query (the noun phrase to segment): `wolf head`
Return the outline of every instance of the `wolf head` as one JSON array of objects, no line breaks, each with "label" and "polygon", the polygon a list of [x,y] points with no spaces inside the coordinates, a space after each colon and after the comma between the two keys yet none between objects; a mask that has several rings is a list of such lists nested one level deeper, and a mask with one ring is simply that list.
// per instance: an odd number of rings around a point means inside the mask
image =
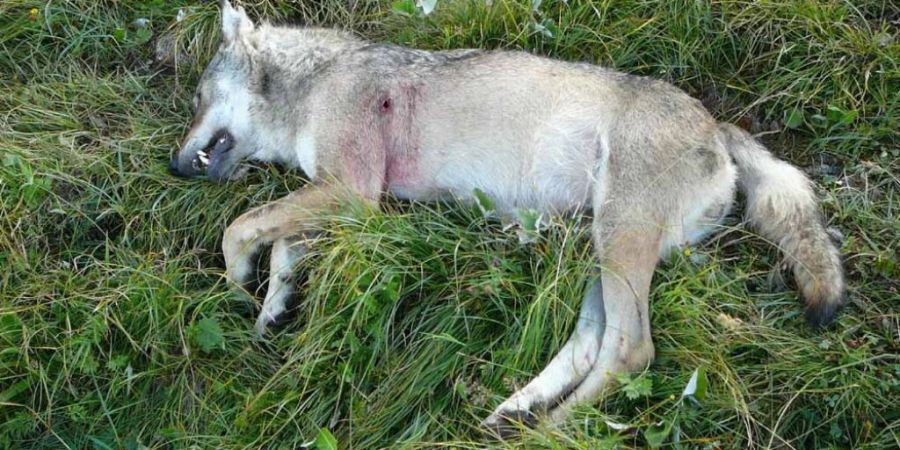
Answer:
[{"label": "wolf head", "polygon": [[240,7],[235,8],[226,0],[222,0],[222,42],[216,54],[204,71],[193,100],[193,121],[180,149],[171,160],[170,171],[176,175],[186,177],[206,176],[213,181],[233,180],[244,174],[240,163],[247,159],[291,163],[295,158],[292,154],[297,141],[296,130],[302,126],[302,99],[297,87],[324,62],[346,49],[361,45],[358,39],[341,31],[309,28],[276,27],[265,24],[257,27]]},{"label": "wolf head", "polygon": [[222,42],[218,51],[204,72],[192,102],[194,118],[189,131],[180,150],[172,159],[170,167],[173,174],[188,177],[206,175],[212,180],[223,181],[239,176],[238,166],[240,161],[258,152],[253,136],[255,128],[251,111],[254,102],[253,94],[250,90],[252,71],[253,36],[255,27],[242,8],[235,9],[226,1],[222,2]]}]

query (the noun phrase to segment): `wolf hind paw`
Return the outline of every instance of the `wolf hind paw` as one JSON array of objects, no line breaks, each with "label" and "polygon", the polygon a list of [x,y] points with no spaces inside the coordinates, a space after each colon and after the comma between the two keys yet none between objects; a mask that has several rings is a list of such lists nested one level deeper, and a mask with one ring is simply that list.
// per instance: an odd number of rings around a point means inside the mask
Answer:
[{"label": "wolf hind paw", "polygon": [[526,429],[534,428],[538,422],[536,415],[527,409],[519,409],[515,410],[506,410],[494,412],[480,423],[480,428],[490,437],[502,440],[510,439],[519,436]]}]

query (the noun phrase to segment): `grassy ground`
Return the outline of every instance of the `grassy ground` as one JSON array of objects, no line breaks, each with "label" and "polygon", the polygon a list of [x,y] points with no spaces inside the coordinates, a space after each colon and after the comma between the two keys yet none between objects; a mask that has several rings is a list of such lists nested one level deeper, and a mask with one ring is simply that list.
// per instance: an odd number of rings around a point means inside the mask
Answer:
[{"label": "grassy ground", "polygon": [[[224,226],[241,212],[303,185],[299,174],[264,166],[241,182],[220,186],[169,177],[165,165],[189,122],[189,101],[200,69],[216,46],[217,7],[208,1],[3,0],[0,17],[0,448],[295,448],[318,438],[313,447],[330,448],[332,434],[339,448],[633,448],[662,442],[669,448],[898,448],[900,444],[900,241],[900,42],[900,7],[890,1],[596,1],[542,2],[535,12],[530,1],[441,1],[427,18],[395,12],[389,2],[245,0],[253,18],[351,27],[367,37],[429,49],[471,47],[522,49],[570,60],[584,60],[669,80],[702,99],[716,116],[758,132],[776,153],[806,169],[816,181],[830,225],[841,231],[850,285],[848,305],[830,330],[814,332],[803,323],[796,292],[781,276],[778,253],[734,221],[710,242],[676,255],[658,269],[651,298],[657,361],[642,374],[624,379],[601,403],[580,409],[562,427],[542,427],[511,443],[483,442],[475,425],[502,399],[540,370],[568,336],[591,262],[588,240],[576,223],[555,223],[535,244],[522,246],[514,233],[459,205],[392,205],[391,214],[367,212],[332,220],[332,232],[315,245],[318,253],[301,265],[309,273],[299,314],[266,343],[252,337],[255,304],[226,287],[218,245]],[[679,399],[690,375],[700,367],[708,377],[708,392],[700,402]]]}]

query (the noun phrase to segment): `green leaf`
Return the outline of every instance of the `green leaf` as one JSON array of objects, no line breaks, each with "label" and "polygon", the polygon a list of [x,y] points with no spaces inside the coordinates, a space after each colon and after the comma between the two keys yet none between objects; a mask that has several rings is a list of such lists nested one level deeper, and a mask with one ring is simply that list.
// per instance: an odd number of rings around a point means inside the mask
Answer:
[{"label": "green leaf", "polygon": [[849,110],[851,111],[846,111],[839,121],[839,125],[844,126],[852,124],[856,120],[858,116],[858,112],[855,110]]},{"label": "green leaf", "polygon": [[113,36],[116,41],[119,42],[123,42],[126,38],[126,31],[124,28],[118,27],[113,31]]},{"label": "green leaf", "polygon": [[33,208],[38,206],[46,195],[51,191],[52,180],[48,178],[38,177],[34,177],[33,174],[29,174],[31,180],[22,186],[21,187],[22,197],[28,207]]},{"label": "green leaf", "polygon": [[476,202],[483,215],[487,216],[490,213],[494,211],[494,202],[486,193],[476,187],[473,191],[473,195],[475,196]]},{"label": "green leaf", "polygon": [[830,124],[836,127],[842,127],[850,124],[854,122],[858,116],[858,112],[853,110],[846,111],[837,106],[831,105],[826,110],[826,118]]},{"label": "green leaf", "polygon": [[141,45],[145,44],[151,40],[153,35],[152,31],[148,28],[139,28],[135,33],[133,40],[134,44]]},{"label": "green leaf", "polygon": [[468,397],[469,398],[465,383],[461,380],[457,380],[454,384],[454,391],[458,397],[464,401],[468,401]]},{"label": "green leaf", "polygon": [[663,421],[644,430],[644,436],[650,448],[659,448],[666,440],[671,431],[672,426],[670,422]]},{"label": "green leaf", "polygon": [[844,433],[836,421],[832,421],[830,427],[829,433],[832,438],[836,440],[843,438]]},{"label": "green leaf", "polygon": [[540,24],[543,30],[540,30],[541,34],[544,39],[549,39],[559,35],[559,28],[554,20],[548,19],[543,19]]},{"label": "green leaf", "polygon": [[829,123],[837,123],[843,115],[844,111],[838,107],[833,105],[831,105],[826,108],[826,113],[825,115]]},{"label": "green leaf", "polygon": [[336,439],[332,433],[326,428],[321,428],[317,437],[314,442],[315,445],[318,450],[337,450],[338,448]]},{"label": "green leaf", "polygon": [[99,368],[99,364],[96,360],[91,352],[89,345],[85,344],[84,345],[83,355],[76,365],[76,367],[80,369],[83,374],[92,375],[96,373],[98,368]]},{"label": "green leaf", "polygon": [[532,209],[527,209],[519,208],[514,211],[516,217],[516,221],[520,228],[517,232],[521,244],[531,244],[537,242],[539,236],[539,232],[541,228],[541,222],[542,216],[540,212]]},{"label": "green leaf", "polygon": [[541,213],[532,209],[516,208],[515,213],[516,217],[522,229],[528,232],[535,232],[539,231]]},{"label": "green leaf", "polygon": [[163,428],[159,430],[159,434],[165,438],[169,439],[174,440],[182,438],[186,434],[176,426],[168,426]]},{"label": "green leaf", "polygon": [[417,10],[416,5],[414,0],[402,0],[392,3],[392,10],[396,13],[403,15],[411,16],[415,14]]},{"label": "green leaf", "polygon": [[129,365],[129,359],[127,355],[116,355],[109,359],[106,365],[107,369],[114,370],[114,371],[123,369]]},{"label": "green leaf", "polygon": [[650,396],[652,393],[652,381],[650,378],[643,374],[633,379],[628,374],[622,374],[618,376],[618,381],[623,385],[622,389],[628,399],[634,400],[643,396]]},{"label": "green leaf", "polygon": [[546,21],[542,23],[532,22],[529,25],[535,34],[539,34],[542,38],[547,39],[551,39],[554,35],[553,30],[546,25]]},{"label": "green leaf", "polygon": [[695,370],[684,389],[681,398],[691,397],[697,400],[704,400],[706,396],[708,381],[704,368],[700,367]]},{"label": "green leaf", "polygon": [[204,318],[197,322],[192,328],[192,339],[193,343],[199,346],[203,352],[208,353],[217,348],[224,348],[224,341],[223,332],[217,320],[213,318]]},{"label": "green leaf", "polygon": [[784,113],[784,125],[788,128],[792,129],[796,129],[804,123],[804,114],[802,110],[794,108],[796,109],[786,110]]},{"label": "green leaf", "polygon": [[816,125],[823,126],[827,124],[828,119],[824,116],[820,114],[813,114],[811,117],[812,120]]}]

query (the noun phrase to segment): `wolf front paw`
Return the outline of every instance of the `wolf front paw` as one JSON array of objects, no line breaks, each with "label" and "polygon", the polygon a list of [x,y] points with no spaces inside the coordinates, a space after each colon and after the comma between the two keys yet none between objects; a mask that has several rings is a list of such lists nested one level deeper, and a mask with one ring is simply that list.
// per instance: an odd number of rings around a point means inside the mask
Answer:
[{"label": "wolf front paw", "polygon": [[253,278],[253,270],[251,264],[242,261],[237,263],[226,264],[226,278],[229,283],[241,288],[245,288],[249,285]]},{"label": "wolf front paw", "polygon": [[284,299],[279,299],[278,301],[270,302],[264,304],[255,324],[255,332],[258,337],[263,338],[268,330],[283,323],[287,318],[288,314]]},{"label": "wolf front paw", "polygon": [[254,260],[254,256],[259,245],[252,240],[245,237],[233,225],[226,230],[223,240],[222,247],[226,270],[226,276],[228,281],[244,289],[253,280],[255,267]]}]

